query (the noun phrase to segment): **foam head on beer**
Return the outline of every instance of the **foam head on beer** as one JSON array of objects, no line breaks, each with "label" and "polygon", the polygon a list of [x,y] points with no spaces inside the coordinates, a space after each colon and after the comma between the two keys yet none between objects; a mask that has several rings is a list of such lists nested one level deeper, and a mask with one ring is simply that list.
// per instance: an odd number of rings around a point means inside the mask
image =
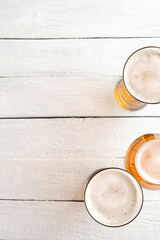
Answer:
[{"label": "foam head on beer", "polygon": [[136,158],[136,168],[140,176],[146,181],[153,184],[160,184],[160,139],[153,139],[155,140],[151,140],[143,144],[137,153]]},{"label": "foam head on beer", "polygon": [[85,196],[85,200],[86,206],[90,214],[95,220],[104,225],[109,226],[115,227],[127,224],[135,218],[138,214],[142,206],[143,196],[141,188],[138,182],[131,174],[126,171],[116,168],[106,169],[101,171],[95,175],[93,177],[89,182],[86,189]]},{"label": "foam head on beer", "polygon": [[131,95],[137,99],[143,102],[150,103],[156,103],[160,102],[160,48],[156,47],[148,47],[139,50],[130,56],[125,65],[124,70],[124,81],[127,88]]}]

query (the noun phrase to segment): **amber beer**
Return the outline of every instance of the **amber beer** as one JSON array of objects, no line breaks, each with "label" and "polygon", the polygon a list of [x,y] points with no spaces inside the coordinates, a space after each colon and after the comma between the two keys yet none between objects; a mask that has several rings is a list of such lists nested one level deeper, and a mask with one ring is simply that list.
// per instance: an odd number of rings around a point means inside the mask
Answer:
[{"label": "amber beer", "polygon": [[147,134],[138,138],[132,143],[128,149],[126,156],[126,170],[133,174],[141,184],[144,188],[156,190],[160,189],[160,134]]},{"label": "amber beer", "polygon": [[114,94],[117,104],[123,108],[127,110],[136,110],[140,109],[144,107],[148,104],[159,103],[160,101],[160,47],[146,47],[141,49],[140,49],[133,53],[127,60],[124,66],[122,80],[119,81],[115,88]]}]

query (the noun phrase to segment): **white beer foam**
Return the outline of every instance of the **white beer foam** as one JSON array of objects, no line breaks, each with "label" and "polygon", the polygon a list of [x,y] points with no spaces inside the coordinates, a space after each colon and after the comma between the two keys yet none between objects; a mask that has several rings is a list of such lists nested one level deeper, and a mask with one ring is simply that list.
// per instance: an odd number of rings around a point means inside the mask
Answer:
[{"label": "white beer foam", "polygon": [[138,51],[131,56],[127,62],[124,69],[124,79],[126,86],[128,90],[133,96],[139,100],[144,102],[153,103],[160,102],[160,49],[158,48],[151,47],[149,48],[145,48]]},{"label": "white beer foam", "polygon": [[95,220],[105,225],[112,226],[117,226],[125,224],[131,221],[137,214],[140,211],[142,203],[142,194],[141,189],[136,179],[132,175],[125,171],[118,169],[107,169],[100,172],[93,177],[89,183],[86,190],[85,196],[85,200],[88,210]]},{"label": "white beer foam", "polygon": [[137,151],[136,160],[136,167],[138,172],[142,178],[148,182],[155,184],[160,184],[160,140],[156,139],[158,140],[153,140],[149,141],[142,145],[138,152]]}]

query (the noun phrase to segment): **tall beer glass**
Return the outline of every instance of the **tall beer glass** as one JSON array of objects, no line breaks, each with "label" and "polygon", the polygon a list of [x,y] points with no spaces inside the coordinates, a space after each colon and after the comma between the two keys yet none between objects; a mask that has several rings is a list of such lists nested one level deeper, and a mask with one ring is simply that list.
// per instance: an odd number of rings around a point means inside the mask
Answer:
[{"label": "tall beer glass", "polygon": [[160,47],[145,47],[136,51],[131,55],[130,55],[125,64],[123,70],[122,80],[119,81],[115,88],[114,94],[117,104],[123,108],[127,110],[132,110],[132,111],[140,109],[144,107],[148,104],[160,103]]}]

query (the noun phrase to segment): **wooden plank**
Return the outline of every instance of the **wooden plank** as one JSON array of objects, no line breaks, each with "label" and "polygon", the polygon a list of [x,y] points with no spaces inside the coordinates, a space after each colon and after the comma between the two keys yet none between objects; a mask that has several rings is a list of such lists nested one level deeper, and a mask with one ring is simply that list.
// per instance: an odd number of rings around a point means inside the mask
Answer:
[{"label": "wooden plank", "polygon": [[132,1],[122,0],[119,5],[116,0],[109,1],[101,0],[97,1],[93,0],[84,1],[86,0],[64,0],[58,1],[54,0],[32,0],[28,1],[22,0],[7,0],[9,1],[1,0],[0,15],[1,20],[0,25],[0,37],[12,38],[21,37],[19,38],[30,37],[30,38],[37,37],[50,37],[54,38],[67,37],[90,37],[131,36],[137,37],[138,36],[160,36],[160,19],[159,14],[160,2],[157,0],[145,0],[137,1],[139,0]]},{"label": "wooden plank", "polygon": [[114,101],[113,93],[115,85],[121,77],[122,70],[124,63],[127,58],[134,50],[147,45],[160,45],[160,39],[135,39],[133,40],[125,39],[115,40],[74,40],[18,41],[0,41],[0,53],[1,57],[0,66],[0,77],[5,77],[0,79],[1,84],[0,93],[0,100],[1,104],[0,117],[61,116],[153,116],[160,116],[160,105],[155,106],[151,105],[140,111],[134,112],[130,112],[120,109]]},{"label": "wooden plank", "polygon": [[139,216],[130,224],[120,228],[110,228],[102,226],[94,221],[87,212],[83,203],[76,203],[44,202],[12,202],[5,201],[0,203],[0,238],[7,240],[13,239],[17,240],[19,239],[23,240],[28,239],[33,240],[37,239],[42,240],[42,239],[53,240],[53,239],[60,240],[73,240],[77,239],[82,240],[86,239],[97,240],[102,240],[105,238],[109,239],[122,240],[126,239],[135,240],[140,239],[151,240],[149,239],[160,240],[160,203],[145,203]]},{"label": "wooden plank", "polygon": [[160,104],[153,105],[149,105],[141,110],[139,111],[127,111],[119,107],[115,101],[114,96],[114,88],[119,79],[120,78],[111,76],[106,79],[96,78],[70,78],[60,77],[20,78],[1,78],[0,81],[1,85],[0,90],[0,101],[1,105],[0,112],[0,117],[40,117],[76,116],[147,116],[160,116]]},{"label": "wooden plank", "polygon": [[[0,167],[1,177],[0,186],[1,192],[0,199],[26,199],[49,200],[83,200],[83,194],[85,185],[88,179],[93,172],[101,168],[115,166],[124,168],[124,159],[127,149],[134,139],[146,133],[155,132],[159,132],[160,119],[145,119],[131,119],[74,119],[22,120],[0,120]],[[145,201],[151,201],[160,200],[160,195],[158,191],[149,191],[145,190]]]},{"label": "wooden plank", "polygon": [[121,77],[123,67],[126,60],[132,52],[144,46],[151,45],[160,46],[160,38],[154,39],[141,39],[94,39],[50,40],[0,40],[0,53],[1,57],[0,68],[0,76],[7,76],[11,77],[16,76],[48,77],[46,76],[58,77],[75,78],[75,80],[82,77],[95,78],[102,78],[108,80],[108,76],[117,77]]}]

